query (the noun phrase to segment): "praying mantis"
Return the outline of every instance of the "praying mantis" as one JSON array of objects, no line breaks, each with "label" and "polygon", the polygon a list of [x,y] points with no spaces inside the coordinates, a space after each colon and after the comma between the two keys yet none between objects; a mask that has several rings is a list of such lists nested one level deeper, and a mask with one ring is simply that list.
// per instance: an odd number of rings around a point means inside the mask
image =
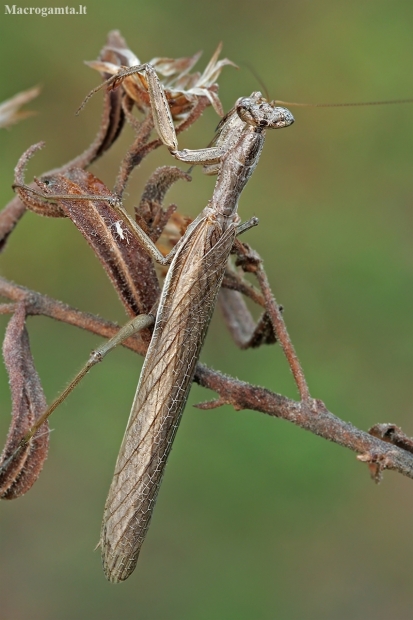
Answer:
[{"label": "praying mantis", "polygon": [[[116,86],[123,78],[136,72],[144,74],[147,81],[154,125],[162,141],[175,158],[185,163],[203,165],[206,173],[218,175],[212,198],[168,256],[164,257],[152,242],[126,213],[119,201],[109,198],[119,218],[114,222],[115,232],[126,244],[130,235],[135,235],[153,259],[164,265],[170,265],[158,306],[149,315],[140,315],[127,324],[117,335],[95,351],[84,368],[52,406],[42,415],[24,440],[27,444],[44,421],[92,365],[128,336],[155,323],[153,335],[145,360],[105,508],[100,541],[105,573],[110,581],[117,582],[127,579],[134,569],[149,525],[167,460],[189,392],[197,359],[204,341],[230,253],[237,235],[257,224],[255,217],[241,225],[237,212],[239,197],[257,164],[264,144],[266,129],[288,127],[294,120],[290,112],[268,101],[257,91],[249,97],[240,98],[219,125],[216,137],[209,148],[197,150],[178,150],[175,128],[162,86],[152,66],[147,64],[122,70],[103,84],[110,88]],[[297,361],[289,348],[289,359],[302,401],[311,401]],[[47,187],[47,179],[43,179],[44,197],[57,200],[65,197],[53,194],[53,186]],[[285,334],[276,329],[278,339],[286,352]],[[102,196],[80,196],[79,199],[102,200]]]},{"label": "praying mantis", "polygon": [[116,465],[113,479],[105,507],[101,537],[104,570],[110,581],[123,581],[133,572],[149,524],[167,460],[189,392],[196,364],[215,305],[230,252],[236,236],[256,224],[256,217],[241,225],[237,213],[238,199],[258,162],[264,142],[266,129],[287,127],[295,121],[288,109],[272,106],[257,91],[247,98],[240,98],[220,125],[215,146],[197,151],[178,151],[175,133],[167,104],[155,72],[149,64],[133,69],[146,72],[155,126],[164,143],[178,160],[194,164],[201,164],[219,174],[211,200],[168,256],[164,258],[152,245],[149,239],[140,238],[154,259],[161,264],[171,263],[163,288],[152,338],[143,366],[129,420]]},{"label": "praying mantis", "polygon": [[[257,165],[264,143],[266,130],[287,127],[294,122],[293,115],[286,109],[267,101],[259,91],[238,99],[231,111],[221,121],[213,145],[204,149],[179,151],[173,121],[162,86],[153,67],[145,64],[122,71],[102,85],[115,87],[123,77],[137,72],[144,73],[147,81],[154,124],[158,134],[173,156],[180,161],[204,166],[206,173],[218,175],[212,198],[170,253],[165,258],[154,244],[126,213],[120,203],[110,200],[120,219],[116,223],[124,236],[134,234],[154,260],[163,265],[170,265],[159,302],[155,319],[152,314],[138,316],[121,329],[118,334],[93,353],[89,361],[64,392],[39,419],[25,439],[27,443],[50,414],[95,363],[117,344],[133,333],[155,322],[153,334],[145,359],[105,507],[100,542],[105,574],[111,582],[123,581],[133,572],[148,528],[168,457],[190,389],[196,365],[216,302],[230,253],[236,237],[259,222],[255,217],[241,225],[237,211],[239,197]],[[53,195],[44,178],[45,197],[52,200],[60,197]]]}]

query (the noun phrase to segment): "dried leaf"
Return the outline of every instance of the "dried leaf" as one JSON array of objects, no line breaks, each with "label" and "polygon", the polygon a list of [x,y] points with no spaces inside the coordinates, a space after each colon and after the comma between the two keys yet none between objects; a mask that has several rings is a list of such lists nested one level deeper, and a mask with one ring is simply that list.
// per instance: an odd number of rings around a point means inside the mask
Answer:
[{"label": "dried leaf", "polygon": [[[125,116],[122,107],[123,92],[119,91],[105,91],[104,100],[104,105],[99,130],[92,144],[87,148],[85,152],[78,156],[60,169],[52,171],[49,174],[63,172],[67,169],[76,167],[85,168],[95,161],[109,149],[120,134],[123,128],[125,121]],[[108,36],[108,42],[101,51],[97,62],[105,66],[106,62],[110,64],[111,59],[118,60],[108,46],[108,44],[118,45],[126,45],[119,33],[111,32]],[[105,80],[112,75],[112,70],[106,71],[102,69],[102,78]],[[114,66],[118,68],[118,62]]]},{"label": "dried leaf", "polygon": [[173,84],[175,88],[179,91],[186,90],[190,90],[197,83],[200,78],[201,74],[200,72],[195,72],[191,74],[184,74],[180,76],[174,80]]},{"label": "dried leaf", "polygon": [[155,58],[150,61],[150,64],[155,67],[155,69],[165,77],[169,77],[178,74],[178,80],[182,75],[186,75],[198,61],[202,54],[202,52],[197,52],[192,56],[175,59],[167,58]]},{"label": "dried leaf", "polygon": [[[18,448],[22,439],[28,432],[36,421],[46,408],[46,400],[32,359],[27,331],[25,327],[26,314],[24,304],[19,304],[7,328],[3,348],[4,361],[8,372],[12,398],[12,419],[5,447],[0,458],[0,466],[4,465]],[[0,473],[0,496],[4,499],[13,499],[19,497],[29,490],[38,477],[46,460],[49,440],[49,430],[47,422],[41,426],[32,439],[8,464]]]},{"label": "dried leaf", "polygon": [[[122,221],[113,206],[106,200],[73,200],[67,198],[59,200],[59,204],[66,216],[70,218],[85,238],[94,251],[112,282],[128,314],[132,317],[142,313],[148,313],[159,296],[159,285],[151,259],[128,227],[127,223]],[[80,196],[89,195],[116,198],[98,178],[84,170],[75,168],[62,175],[45,176],[39,179],[39,185],[46,195],[67,195]]]},{"label": "dried leaf", "polygon": [[140,61],[132,51],[127,47],[127,43],[118,30],[114,30],[109,32],[107,37],[107,41],[100,54],[100,58],[108,61],[120,66],[122,65],[127,66],[135,66],[141,64]]}]

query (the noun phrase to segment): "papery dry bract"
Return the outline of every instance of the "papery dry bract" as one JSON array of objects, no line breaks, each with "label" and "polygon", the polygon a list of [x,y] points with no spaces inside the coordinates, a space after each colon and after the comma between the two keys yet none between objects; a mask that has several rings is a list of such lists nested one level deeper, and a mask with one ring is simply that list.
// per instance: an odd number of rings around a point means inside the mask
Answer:
[{"label": "papery dry bract", "polygon": [[35,114],[35,112],[29,110],[25,111],[20,110],[21,107],[38,96],[40,92],[40,87],[34,87],[34,88],[21,92],[0,104],[0,128],[5,128],[20,121],[21,120]]}]

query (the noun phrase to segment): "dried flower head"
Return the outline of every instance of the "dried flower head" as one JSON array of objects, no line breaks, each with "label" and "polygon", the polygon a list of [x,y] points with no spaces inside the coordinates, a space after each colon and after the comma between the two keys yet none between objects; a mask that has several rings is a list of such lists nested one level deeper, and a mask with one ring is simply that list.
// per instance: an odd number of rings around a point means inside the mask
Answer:
[{"label": "dried flower head", "polygon": [[[216,83],[223,67],[227,65],[237,66],[227,58],[218,60],[223,44],[219,44],[203,73],[197,72],[189,73],[201,56],[201,51],[190,57],[174,59],[162,57],[151,59],[148,64],[154,67],[160,78],[171,110],[172,116],[175,120],[184,120],[193,108],[200,97],[206,97],[217,113],[222,117],[223,113],[222,105],[217,95],[218,87]],[[117,31],[113,31],[109,35],[107,44],[103,49],[98,60],[86,62],[89,66],[99,71],[105,79],[121,73],[122,69],[138,66],[142,64],[138,57],[128,48],[126,43]],[[137,73],[132,75],[121,77],[124,90],[140,111],[147,112],[150,108],[150,104],[146,79],[143,74]],[[116,87],[120,83],[115,81]]]}]

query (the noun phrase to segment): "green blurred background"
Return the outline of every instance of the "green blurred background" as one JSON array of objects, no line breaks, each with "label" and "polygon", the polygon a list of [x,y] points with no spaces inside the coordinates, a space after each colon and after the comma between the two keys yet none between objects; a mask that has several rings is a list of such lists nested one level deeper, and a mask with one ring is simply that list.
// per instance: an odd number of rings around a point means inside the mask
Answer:
[{"label": "green blurred background", "polygon": [[[104,579],[96,546],[102,510],[142,360],[121,349],[94,371],[53,417],[51,453],[38,483],[25,498],[0,505],[0,616],[2,620],[110,619],[115,618],[200,620],[412,618],[413,483],[391,472],[377,488],[354,454],[283,422],[252,412],[235,412],[229,407],[205,413],[190,406],[212,395],[194,386],[169,463],[152,524],[135,572],[125,584],[112,586]],[[243,220],[257,214],[262,224],[247,237],[263,257],[278,301],[284,305],[288,327],[305,369],[313,395],[323,399],[332,412],[364,429],[378,422],[395,422],[411,435],[412,329],[412,262],[411,258],[413,106],[293,110],[297,121],[291,129],[269,135],[259,167],[243,195],[239,209]],[[242,69],[224,68],[219,89],[225,110],[240,96],[261,88],[243,63],[249,63],[260,73],[272,97],[295,101],[366,101],[413,96],[413,4],[408,0],[290,1],[137,1],[89,2],[86,16],[0,16],[2,67],[0,101],[36,84],[43,86],[41,96],[29,106],[39,114],[1,133],[1,204],[10,200],[14,164],[28,146],[42,139],[48,145],[30,164],[26,179],[67,161],[88,146],[99,124],[101,100],[98,95],[77,119],[73,111],[100,78],[82,62],[96,57],[109,30],[118,28],[142,62],[161,55],[176,57],[204,50],[201,69],[221,39],[225,54]],[[88,311],[123,323],[124,313],[96,259],[70,221],[47,219],[28,213],[18,227],[1,259],[1,275]],[[45,318],[28,320],[33,352],[49,400],[59,391],[100,340]],[[277,346],[239,354],[216,315],[201,360],[235,376],[296,397],[289,371]],[[211,195],[214,180],[196,171],[191,185],[176,185],[168,196],[183,212],[195,217]],[[208,144],[218,120],[210,109],[196,126],[179,140],[182,147],[199,147]],[[118,144],[92,170],[111,186],[120,157],[132,137],[128,129]],[[130,184],[129,208],[137,201],[144,180],[155,166],[172,162],[165,150],[151,156]],[[4,367],[0,369],[0,431],[5,435],[11,407]]]}]

